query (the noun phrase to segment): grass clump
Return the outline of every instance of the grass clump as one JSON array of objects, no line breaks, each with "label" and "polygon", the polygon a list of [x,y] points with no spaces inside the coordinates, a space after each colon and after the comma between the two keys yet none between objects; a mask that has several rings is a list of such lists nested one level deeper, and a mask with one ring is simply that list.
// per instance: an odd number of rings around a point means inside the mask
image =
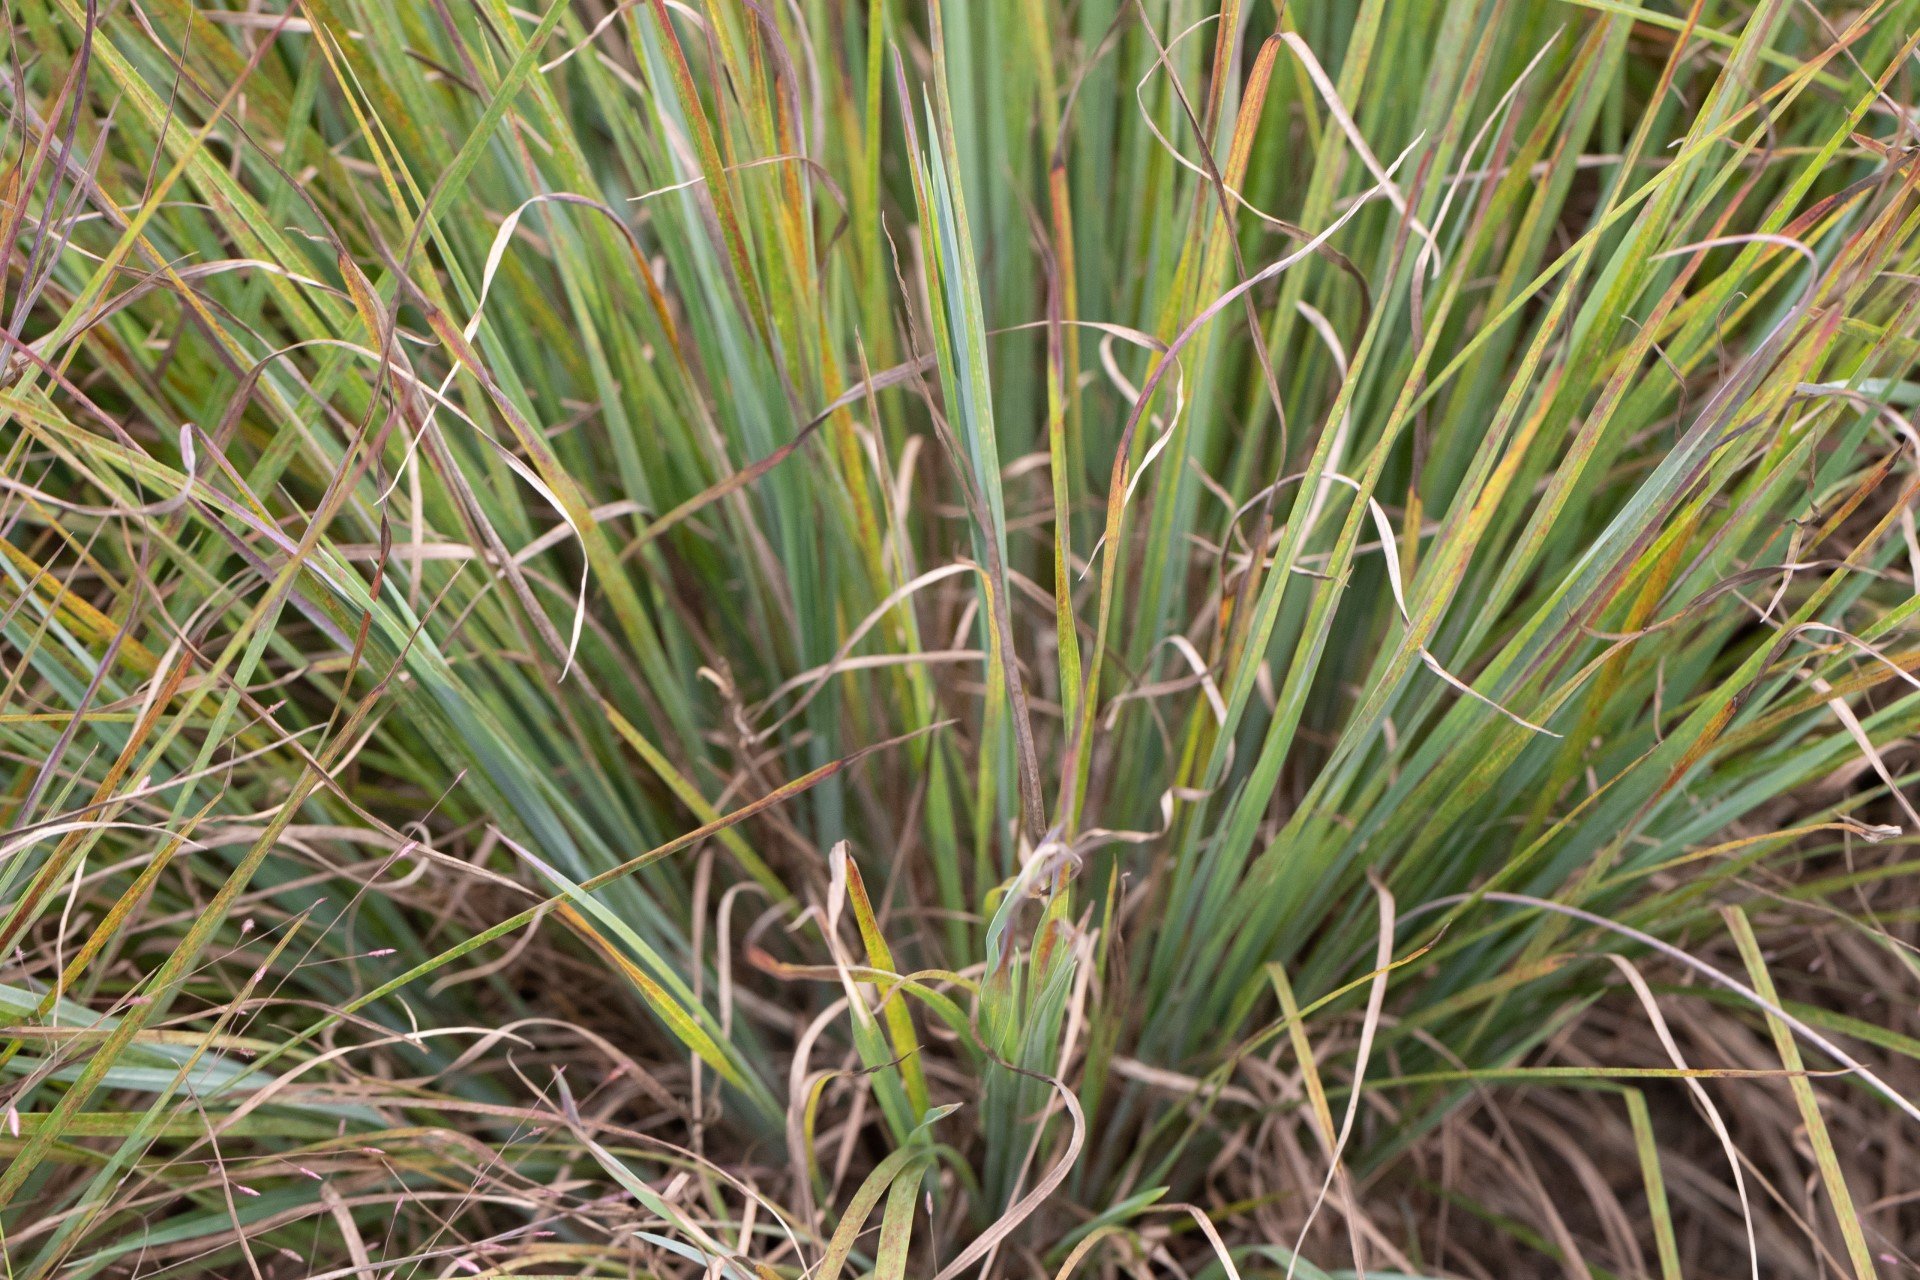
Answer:
[{"label": "grass clump", "polygon": [[1915,639],[1916,49],[1920,4],[1482,0],[939,0],[540,0],[17,0],[6,10],[5,385],[0,388],[0,1091],[0,1220],[9,1276],[924,1276],[1747,1275],[1750,1255],[1797,1275],[1910,1267],[1920,1149],[1908,738],[1920,723]]}]

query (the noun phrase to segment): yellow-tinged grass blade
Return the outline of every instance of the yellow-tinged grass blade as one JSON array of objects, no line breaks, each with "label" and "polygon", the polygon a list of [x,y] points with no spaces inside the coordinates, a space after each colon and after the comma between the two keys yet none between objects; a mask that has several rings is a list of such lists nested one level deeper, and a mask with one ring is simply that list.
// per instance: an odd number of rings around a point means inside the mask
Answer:
[{"label": "yellow-tinged grass blade", "polygon": [[[1855,1204],[1792,1029],[1770,1012],[1765,1013],[1769,1031],[1789,1082],[1810,1145],[1856,1280],[1870,1280],[1878,1273]],[[1780,1001],[1757,937],[1745,912],[1736,905],[1722,907],[1722,915],[1738,948],[1754,988],[1767,1002],[1777,1005]]]},{"label": "yellow-tinged grass blade", "polygon": [[1661,1168],[1658,1137],[1654,1130],[1644,1093],[1637,1089],[1627,1089],[1622,1092],[1628,1112],[1643,1185],[1648,1199],[1648,1214],[1653,1231],[1663,1280],[1682,1280],[1683,1270],[1664,1178]]},{"label": "yellow-tinged grass blade", "polygon": [[[882,1013],[916,1122],[924,1118],[930,1106],[926,1080],[920,1057],[920,1048],[906,1003],[888,993]],[[857,864],[850,856],[844,859],[848,896],[870,963],[876,969],[892,973],[897,967],[882,932]]]}]

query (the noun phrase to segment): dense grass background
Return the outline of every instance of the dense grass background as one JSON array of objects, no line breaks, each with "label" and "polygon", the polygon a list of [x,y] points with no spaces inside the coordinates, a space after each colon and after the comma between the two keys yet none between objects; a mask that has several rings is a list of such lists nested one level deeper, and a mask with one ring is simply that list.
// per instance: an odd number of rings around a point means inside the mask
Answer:
[{"label": "dense grass background", "polygon": [[0,1219],[8,1276],[1126,1276],[1911,1274],[1920,1230],[1920,939],[1908,738],[1920,725],[1917,583],[1920,3],[1777,0],[537,0],[12,0],[5,10],[0,548]]}]

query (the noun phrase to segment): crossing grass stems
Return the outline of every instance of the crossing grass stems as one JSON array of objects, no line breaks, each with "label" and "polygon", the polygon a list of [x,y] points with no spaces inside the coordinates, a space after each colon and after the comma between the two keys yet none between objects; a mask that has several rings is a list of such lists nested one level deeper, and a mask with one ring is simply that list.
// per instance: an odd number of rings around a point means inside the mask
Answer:
[{"label": "crossing grass stems", "polygon": [[1915,1],[1693,0],[538,0],[14,0],[5,9],[0,556],[0,1228],[8,1276],[808,1276],[1689,1276],[1897,1274],[1920,1236],[1915,768],[1920,156]]}]

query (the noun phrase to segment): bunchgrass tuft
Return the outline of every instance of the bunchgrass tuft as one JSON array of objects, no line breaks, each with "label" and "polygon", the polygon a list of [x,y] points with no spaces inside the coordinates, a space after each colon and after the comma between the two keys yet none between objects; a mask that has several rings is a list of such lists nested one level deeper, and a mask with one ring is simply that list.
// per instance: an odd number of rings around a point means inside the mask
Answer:
[{"label": "bunchgrass tuft", "polygon": [[103,1276],[1141,1277],[1894,1275],[1920,1236],[1920,817],[1907,794],[1920,720],[1920,433],[1920,0],[536,0],[14,0],[6,7],[0,228],[0,1239],[8,1280]]}]

